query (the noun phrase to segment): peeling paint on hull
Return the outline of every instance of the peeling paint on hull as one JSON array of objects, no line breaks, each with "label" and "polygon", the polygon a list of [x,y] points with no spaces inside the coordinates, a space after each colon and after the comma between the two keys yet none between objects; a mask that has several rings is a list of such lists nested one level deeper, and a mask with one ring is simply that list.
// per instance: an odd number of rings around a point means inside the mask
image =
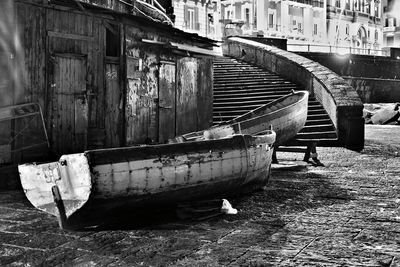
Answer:
[{"label": "peeling paint on hull", "polygon": [[272,130],[264,135],[255,137],[244,135],[237,135],[224,139],[173,144],[94,150],[81,153],[62,156],[58,162],[37,165],[33,164],[25,164],[19,166],[21,182],[27,197],[34,206],[44,211],[62,218],[64,212],[55,206],[55,197],[52,193],[52,188],[57,185],[65,210],[65,217],[67,221],[59,224],[64,228],[74,217],[85,216],[89,213],[100,213],[127,205],[138,206],[161,203],[173,203],[230,193],[239,190],[248,185],[265,185],[268,177],[276,134]]}]

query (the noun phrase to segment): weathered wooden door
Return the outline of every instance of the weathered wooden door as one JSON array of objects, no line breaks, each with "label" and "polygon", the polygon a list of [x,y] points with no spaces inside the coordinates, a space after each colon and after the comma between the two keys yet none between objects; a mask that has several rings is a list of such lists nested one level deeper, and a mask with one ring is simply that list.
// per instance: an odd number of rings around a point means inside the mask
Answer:
[{"label": "weathered wooden door", "polygon": [[142,58],[127,57],[127,87],[125,107],[126,133],[126,144],[130,145],[132,144],[157,142],[158,136],[157,112],[158,86],[158,63],[156,53],[147,53],[142,60]]},{"label": "weathered wooden door", "polygon": [[49,94],[50,98],[51,108],[49,113],[51,125],[51,134],[52,148],[59,153],[70,153],[82,151],[87,147],[88,114],[87,83],[86,79],[87,69],[87,62],[86,57],[82,56],[68,55],[58,55],[54,56],[54,62],[53,82],[50,87]]},{"label": "weathered wooden door", "polygon": [[[197,112],[202,112],[200,111],[204,108],[197,105],[198,91],[198,64],[196,58],[185,57],[178,60],[177,79],[176,116],[176,134],[178,135],[198,130],[198,126],[197,124],[198,120],[197,116]],[[196,110],[199,108],[199,111]]]},{"label": "weathered wooden door", "polygon": [[173,138],[175,135],[175,119],[176,109],[175,100],[176,96],[175,81],[175,77],[176,67],[175,62],[171,62],[161,61],[159,72],[159,132],[159,142],[162,143],[166,142],[169,138]]}]

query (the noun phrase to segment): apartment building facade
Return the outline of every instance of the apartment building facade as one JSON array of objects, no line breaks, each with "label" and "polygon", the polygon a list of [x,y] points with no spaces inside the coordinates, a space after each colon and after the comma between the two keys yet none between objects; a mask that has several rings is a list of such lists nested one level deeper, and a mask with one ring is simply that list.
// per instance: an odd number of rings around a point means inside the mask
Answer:
[{"label": "apartment building facade", "polygon": [[328,43],[334,46],[354,48],[358,53],[367,54],[373,54],[382,48],[383,38],[382,15],[382,4],[380,0],[328,0],[327,5],[327,25]]},{"label": "apartment building facade", "polygon": [[219,25],[220,0],[173,0],[172,2],[175,18],[174,26],[179,29],[183,30],[187,32],[199,34],[200,36],[207,37],[211,39],[221,39],[221,28]]},{"label": "apartment building facade", "polygon": [[400,47],[400,1],[387,0],[382,1],[383,13],[383,47]]},{"label": "apartment building facade", "polygon": [[235,23],[239,25],[244,35],[262,35],[268,37],[286,38],[290,40],[295,40],[309,42],[322,42],[326,37],[326,6],[324,0],[296,0],[292,1],[282,0],[225,0],[221,2],[221,18],[229,23]]}]

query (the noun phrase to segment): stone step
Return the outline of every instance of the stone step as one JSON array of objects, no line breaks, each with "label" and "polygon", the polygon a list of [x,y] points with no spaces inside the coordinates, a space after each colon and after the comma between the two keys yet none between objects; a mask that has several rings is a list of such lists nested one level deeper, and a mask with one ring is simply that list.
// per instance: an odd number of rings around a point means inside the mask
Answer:
[{"label": "stone step", "polygon": [[254,89],[245,91],[236,89],[232,90],[215,90],[214,93],[214,97],[215,99],[221,97],[228,97],[233,96],[231,97],[242,96],[254,96],[275,95],[286,95],[291,93],[293,91],[289,88],[284,88],[272,89],[272,88],[268,90]]},{"label": "stone step", "polygon": [[307,140],[311,141],[312,140],[333,140],[337,139],[337,136],[336,131],[324,131],[305,133],[300,131],[296,136],[295,139],[298,140],[303,140],[301,141]]},{"label": "stone step", "polygon": [[224,90],[222,91],[229,90],[246,90],[244,91],[251,90],[258,90],[256,89],[262,90],[273,89],[278,90],[282,89],[291,90],[298,90],[299,88],[289,83],[285,84],[278,82],[277,83],[261,84],[244,85],[238,84],[233,84],[229,86],[214,86],[214,90],[219,91]]},{"label": "stone step", "polygon": [[251,71],[249,72],[241,70],[242,71],[236,71],[235,73],[231,73],[228,71],[224,71],[219,73],[215,68],[214,71],[213,77],[216,79],[228,79],[231,77],[238,77],[236,76],[245,77],[249,76],[252,77],[281,77],[278,75],[270,72],[266,72],[258,71],[259,72]]},{"label": "stone step", "polygon": [[325,113],[326,114],[308,114],[307,117],[308,120],[316,120],[329,119],[329,115]]},{"label": "stone step", "polygon": [[[214,63],[214,96],[213,119],[214,124],[232,119],[278,98],[288,94],[293,90],[297,91],[302,88],[285,79],[275,74],[252,65],[227,58],[218,58]],[[296,137],[296,140],[304,141],[327,140],[337,140],[335,128],[323,107],[315,98],[310,97],[308,104],[308,114],[305,126]]]},{"label": "stone step", "polygon": [[240,90],[227,90],[216,92],[214,94],[214,99],[217,99],[229,97],[261,97],[275,95],[280,97],[281,96],[291,93],[291,92],[292,91],[285,88],[281,90],[264,90],[252,91],[248,92]]},{"label": "stone step", "polygon": [[235,103],[232,104],[226,103],[221,104],[217,103],[214,104],[213,109],[216,112],[227,112],[231,110],[240,109],[238,108],[246,110],[247,112],[257,108],[261,105],[263,105],[256,101],[252,102],[254,103],[248,102],[246,104],[238,105]]},{"label": "stone step", "polygon": [[215,79],[214,82],[215,85],[220,85],[236,83],[250,83],[248,82],[255,83],[268,83],[272,81],[284,81],[286,84],[288,81],[280,77],[273,76],[263,77],[247,77],[249,76],[241,77],[237,76],[227,79]]},{"label": "stone step", "polygon": [[328,118],[324,119],[316,119],[310,118],[309,115],[305,124],[305,126],[311,126],[318,125],[331,124],[331,120],[330,120],[328,115]]},{"label": "stone step", "polygon": [[326,114],[326,113],[325,109],[321,108],[319,109],[308,109],[308,115],[315,115],[322,114]]},{"label": "stone step", "polygon": [[262,70],[254,69],[224,69],[222,70],[214,69],[214,75],[222,75],[227,74],[229,78],[229,74],[230,76],[237,75],[242,74],[242,75],[246,74],[249,75],[253,74],[257,74],[259,75]]},{"label": "stone step", "polygon": [[214,108],[231,106],[233,105],[237,108],[242,106],[251,105],[258,105],[260,106],[270,102],[278,98],[279,97],[273,96],[269,96],[271,97],[255,98],[224,98],[223,100],[219,99],[217,104],[215,102]]},{"label": "stone step", "polygon": [[301,129],[301,133],[309,133],[325,131],[324,132],[334,131],[334,127],[332,123],[328,123],[330,124],[326,124],[308,125],[304,126],[302,130]]}]

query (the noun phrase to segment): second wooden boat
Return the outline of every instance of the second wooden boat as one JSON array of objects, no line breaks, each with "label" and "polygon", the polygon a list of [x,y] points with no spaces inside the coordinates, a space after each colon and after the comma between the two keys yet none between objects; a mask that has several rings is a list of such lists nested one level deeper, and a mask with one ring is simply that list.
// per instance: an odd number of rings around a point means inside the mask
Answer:
[{"label": "second wooden boat", "polygon": [[188,141],[199,140],[216,139],[235,134],[247,134],[252,135],[261,134],[267,131],[271,126],[277,135],[276,139],[275,146],[281,145],[293,138],[304,126],[307,118],[308,102],[309,93],[306,91],[297,91],[277,99],[234,119],[221,123],[206,130],[185,134],[170,140],[170,143],[176,143]]},{"label": "second wooden boat", "polygon": [[248,135],[237,135],[223,139],[172,144],[140,146],[135,147],[93,150],[82,153],[66,155],[62,156],[58,162],[42,164],[25,164],[19,166],[21,184],[28,199],[35,207],[48,213],[58,216],[61,228],[68,228],[83,221],[93,219],[97,217],[104,218],[105,214],[116,209],[152,205],[166,204],[211,197],[219,197],[231,194],[250,187],[260,187],[266,184],[269,175],[272,153],[276,135],[273,131],[268,131],[265,135],[253,137]]}]

